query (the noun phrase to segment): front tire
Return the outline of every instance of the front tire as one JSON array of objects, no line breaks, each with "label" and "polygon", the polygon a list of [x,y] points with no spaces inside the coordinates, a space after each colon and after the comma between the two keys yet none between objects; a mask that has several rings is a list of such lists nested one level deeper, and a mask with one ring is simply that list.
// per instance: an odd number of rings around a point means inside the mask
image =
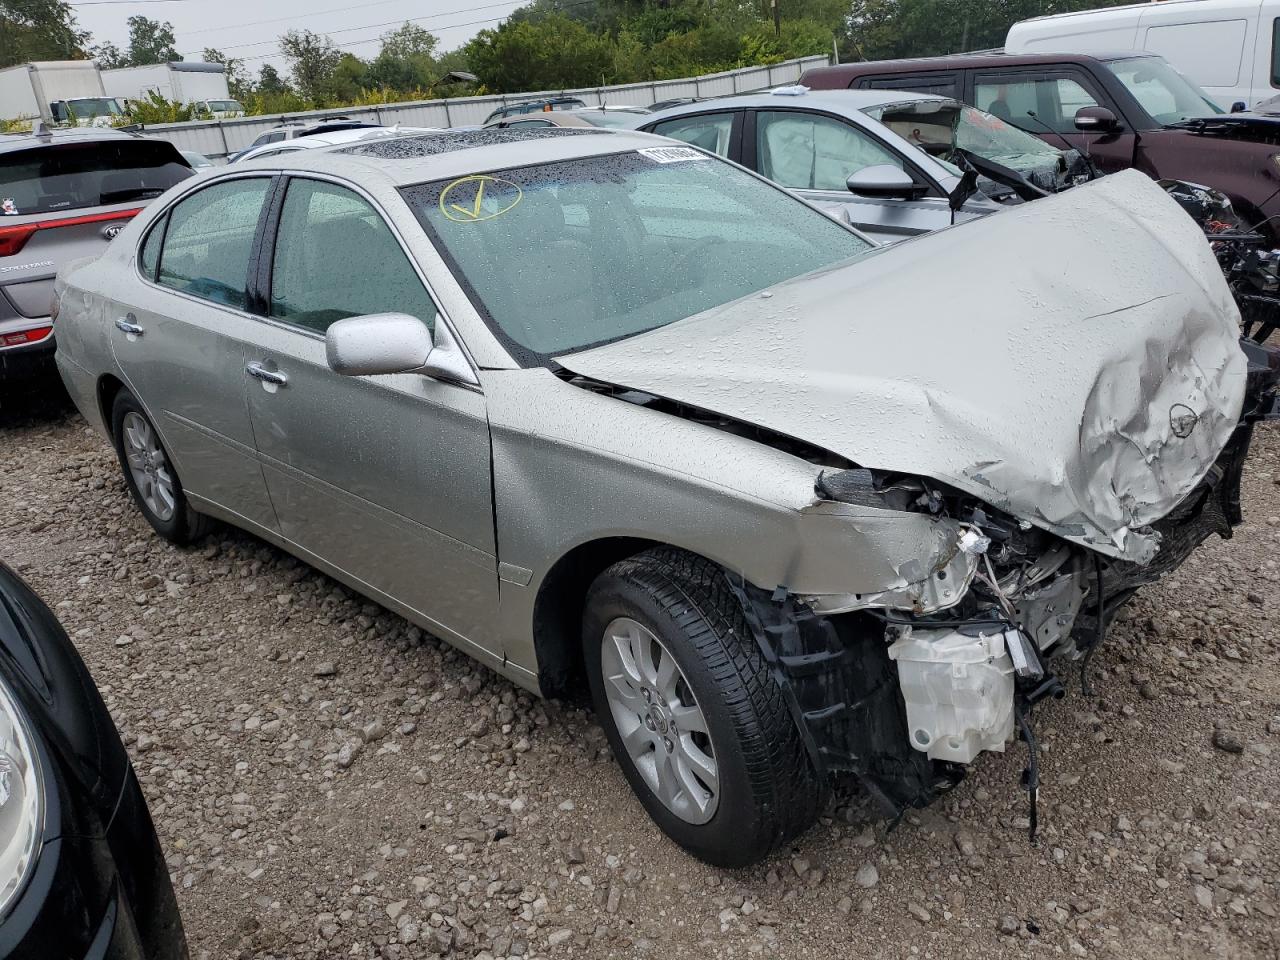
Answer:
[{"label": "front tire", "polygon": [[209,518],[193,509],[184,494],[181,482],[156,429],[135,397],[127,390],[122,389],[116,396],[112,408],[111,423],[117,454],[131,497],[148,522],[161,537],[177,545],[184,546],[201,537],[208,530]]},{"label": "front tire", "polygon": [[784,697],[763,656],[721,568],[711,562],[679,550],[657,548],[615,564],[598,577],[587,594],[583,636],[585,664],[597,715],[628,781],[651,817],[670,838],[696,857],[719,867],[738,867],[758,862],[811,826],[826,800],[826,784],[814,769]]}]

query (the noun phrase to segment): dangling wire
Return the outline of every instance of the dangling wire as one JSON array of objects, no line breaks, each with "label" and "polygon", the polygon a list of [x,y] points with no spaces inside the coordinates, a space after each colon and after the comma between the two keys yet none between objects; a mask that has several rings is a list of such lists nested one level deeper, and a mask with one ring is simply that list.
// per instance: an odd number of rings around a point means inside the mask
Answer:
[{"label": "dangling wire", "polygon": [[1019,726],[1028,748],[1028,759],[1022,775],[1022,785],[1029,795],[1029,841],[1034,846],[1038,846],[1038,792],[1039,784],[1038,761],[1038,745],[1030,721],[1030,708],[1025,698],[1019,696],[1016,702],[1016,713]]},{"label": "dangling wire", "polygon": [[1082,693],[1087,697],[1093,697],[1093,690],[1088,677],[1088,670],[1092,657],[1105,640],[1106,632],[1105,609],[1102,581],[1102,565],[1101,556],[1095,552],[1093,556],[1095,573],[1095,589],[1096,595],[1095,602],[1096,622],[1094,639],[1086,651],[1080,665],[1080,678]]}]

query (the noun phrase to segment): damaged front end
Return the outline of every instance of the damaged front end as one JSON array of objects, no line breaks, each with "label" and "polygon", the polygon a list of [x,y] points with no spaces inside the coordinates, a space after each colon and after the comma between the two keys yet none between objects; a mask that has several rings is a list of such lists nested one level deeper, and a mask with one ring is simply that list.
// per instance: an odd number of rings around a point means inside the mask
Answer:
[{"label": "damaged front end", "polygon": [[790,705],[818,769],[829,775],[853,775],[893,817],[930,803],[961,780],[967,767],[984,751],[1002,752],[1017,736],[1029,750],[1021,785],[1029,792],[1033,840],[1039,782],[1033,709],[1041,700],[1065,696],[1069,674],[1078,671],[1082,688],[1088,693],[1087,667],[1115,613],[1137,590],[1175,569],[1212,533],[1228,539],[1241,519],[1239,487],[1255,421],[1274,417],[1277,371],[1265,352],[1247,344],[1250,363],[1248,399],[1239,425],[1209,472],[1173,511],[1145,530],[1160,547],[1152,561],[1141,563],[1107,556],[1001,512],[971,496],[929,480],[857,468],[820,475],[814,489],[819,500],[931,515],[947,532],[935,554],[906,571],[895,588],[873,594],[805,596],[781,588],[766,592],[731,574],[730,583]]},{"label": "damaged front end", "polygon": [[1228,198],[1218,190],[1198,184],[1175,180],[1162,180],[1158,183],[1196,222],[1204,232],[1241,312],[1244,335],[1261,344],[1280,326],[1280,252],[1256,225],[1249,224],[1236,212]]}]

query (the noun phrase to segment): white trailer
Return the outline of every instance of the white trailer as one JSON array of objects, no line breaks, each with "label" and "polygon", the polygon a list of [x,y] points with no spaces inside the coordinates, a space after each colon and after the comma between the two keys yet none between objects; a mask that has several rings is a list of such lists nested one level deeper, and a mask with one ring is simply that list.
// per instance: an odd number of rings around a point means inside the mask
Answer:
[{"label": "white trailer", "polygon": [[225,69],[222,64],[188,61],[115,69],[102,71],[103,83],[108,95],[128,100],[146,100],[153,92],[166,100],[186,105],[194,105],[220,119],[243,116],[243,107],[230,97]]},{"label": "white trailer", "polygon": [[0,70],[0,120],[41,119],[49,123],[75,123],[80,126],[109,125],[122,114],[119,103],[106,94],[97,65],[91,61],[48,61],[23,64]]}]

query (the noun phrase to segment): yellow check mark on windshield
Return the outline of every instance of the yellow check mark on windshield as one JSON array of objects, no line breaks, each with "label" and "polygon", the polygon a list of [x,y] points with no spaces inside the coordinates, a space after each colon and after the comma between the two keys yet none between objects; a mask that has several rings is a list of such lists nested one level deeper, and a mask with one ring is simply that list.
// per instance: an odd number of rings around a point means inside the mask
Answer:
[{"label": "yellow check mark on windshield", "polygon": [[485,180],[482,179],[478,181],[477,190],[472,207],[469,209],[457,203],[450,203],[450,207],[457,211],[465,217],[474,220],[480,218],[481,207],[483,198],[485,184]]}]

